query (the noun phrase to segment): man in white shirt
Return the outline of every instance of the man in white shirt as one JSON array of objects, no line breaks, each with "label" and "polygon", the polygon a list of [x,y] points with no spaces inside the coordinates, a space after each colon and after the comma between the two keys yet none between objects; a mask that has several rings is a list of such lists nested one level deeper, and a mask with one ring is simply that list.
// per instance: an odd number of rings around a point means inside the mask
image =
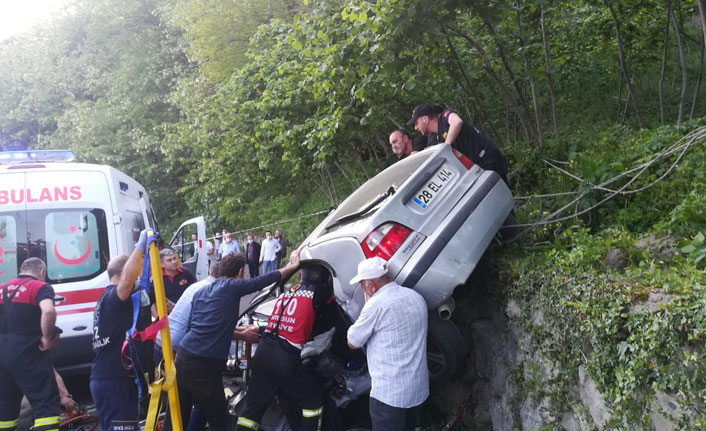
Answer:
[{"label": "man in white shirt", "polygon": [[235,254],[240,253],[240,248],[237,240],[233,240],[231,232],[225,230],[224,240],[221,244],[219,250],[220,257],[221,259],[230,254]]},{"label": "man in white shirt", "polygon": [[349,282],[353,285],[359,282],[365,294],[366,302],[356,322],[349,328],[347,336],[349,348],[354,349],[367,345],[366,355],[372,383],[370,398],[370,414],[374,431],[413,431],[418,421],[419,407],[429,395],[428,369],[426,362],[426,341],[428,325],[427,303],[415,290],[400,286],[387,275],[386,261],[378,256],[362,261],[358,266],[358,274]]},{"label": "man in white shirt", "polygon": [[277,252],[281,250],[281,246],[278,240],[273,237],[272,232],[268,230],[266,233],[266,239],[262,241],[259,263],[263,263],[263,274],[266,274],[277,269]]}]

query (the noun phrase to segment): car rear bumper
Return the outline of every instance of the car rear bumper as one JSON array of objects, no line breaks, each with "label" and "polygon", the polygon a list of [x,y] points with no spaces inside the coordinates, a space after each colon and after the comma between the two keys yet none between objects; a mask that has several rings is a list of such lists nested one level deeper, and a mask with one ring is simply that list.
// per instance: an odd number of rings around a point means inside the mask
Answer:
[{"label": "car rear bumper", "polygon": [[459,202],[445,220],[421,245],[407,262],[396,278],[404,286],[413,288],[423,296],[431,309],[435,309],[452,294],[456,286],[465,282],[484,253],[490,242],[512,209],[514,202],[512,195],[507,186],[496,172],[487,171],[473,186]]}]

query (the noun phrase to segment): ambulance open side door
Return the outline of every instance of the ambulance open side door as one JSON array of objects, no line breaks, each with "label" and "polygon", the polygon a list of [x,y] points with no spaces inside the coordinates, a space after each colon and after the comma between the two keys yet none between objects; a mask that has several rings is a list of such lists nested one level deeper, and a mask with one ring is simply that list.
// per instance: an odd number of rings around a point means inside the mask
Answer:
[{"label": "ambulance open side door", "polygon": [[168,245],[176,251],[179,256],[184,268],[186,268],[192,272],[199,281],[207,277],[209,273],[209,258],[208,251],[214,249],[207,244],[205,224],[205,220],[203,216],[199,216],[188,220],[181,224],[179,228]]}]

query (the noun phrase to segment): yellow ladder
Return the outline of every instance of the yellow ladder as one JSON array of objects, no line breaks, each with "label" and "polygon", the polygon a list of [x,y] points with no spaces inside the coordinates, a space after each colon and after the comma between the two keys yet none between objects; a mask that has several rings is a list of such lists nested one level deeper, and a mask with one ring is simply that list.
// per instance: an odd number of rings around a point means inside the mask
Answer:
[{"label": "yellow ladder", "polygon": [[[158,407],[160,398],[162,392],[167,392],[169,403],[172,427],[173,431],[183,431],[176,379],[176,371],[169,328],[168,320],[160,331],[163,355],[165,366],[165,376],[161,377],[150,384],[149,391],[151,395],[145,428],[146,431],[154,431],[158,418],[159,411]],[[166,317],[167,311],[163,277],[159,251],[155,243],[148,241],[149,247],[150,264],[157,311],[159,320]],[[148,240],[156,234],[151,229],[148,233]]]}]

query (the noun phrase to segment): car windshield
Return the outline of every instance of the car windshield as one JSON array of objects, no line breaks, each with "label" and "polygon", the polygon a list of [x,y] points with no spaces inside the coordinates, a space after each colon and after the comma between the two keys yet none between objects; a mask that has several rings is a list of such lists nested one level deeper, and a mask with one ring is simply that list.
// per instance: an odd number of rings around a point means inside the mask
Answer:
[{"label": "car windshield", "polygon": [[[414,154],[396,163],[366,182],[348,197],[338,208],[331,217],[331,222],[328,227],[338,224],[339,220],[346,219],[351,215],[359,212],[369,205],[377,199],[386,194],[391,195],[388,191],[392,188],[396,191],[409,178],[411,174],[419,168],[434,152],[429,150]],[[383,203],[383,199],[378,203]],[[364,212],[361,216],[369,212]]]}]

